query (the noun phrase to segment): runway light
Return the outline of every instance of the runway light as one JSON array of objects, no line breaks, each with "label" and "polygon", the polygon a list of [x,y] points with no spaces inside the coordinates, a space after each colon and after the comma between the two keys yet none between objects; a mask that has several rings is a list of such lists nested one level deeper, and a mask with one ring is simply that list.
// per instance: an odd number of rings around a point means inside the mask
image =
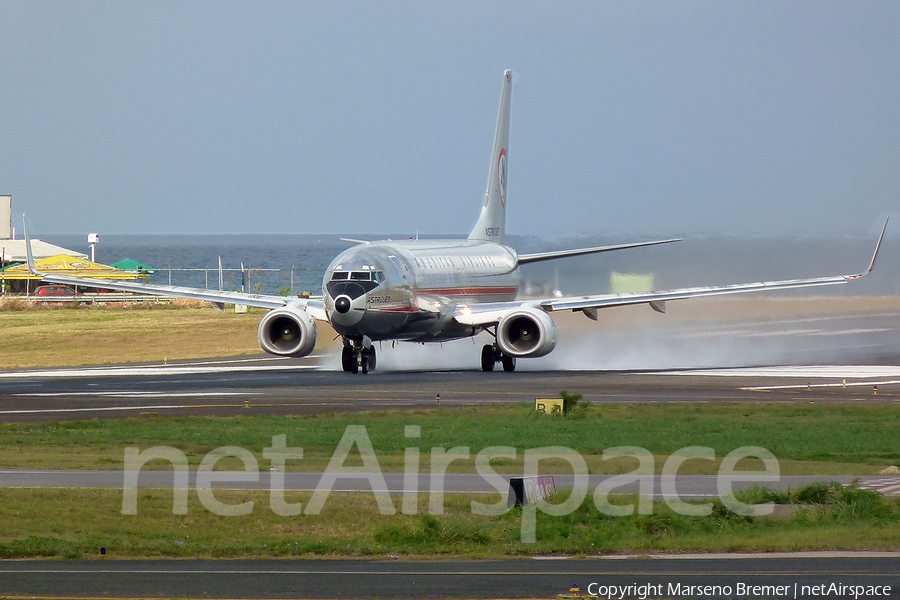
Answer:
[{"label": "runway light", "polygon": [[873,395],[877,395],[877,386],[876,384],[873,388]]},{"label": "runway light", "polygon": [[245,400],[245,408],[249,408],[249,400]]},{"label": "runway light", "polygon": [[439,405],[440,404],[441,396],[439,393],[437,394],[436,395],[436,401]]}]

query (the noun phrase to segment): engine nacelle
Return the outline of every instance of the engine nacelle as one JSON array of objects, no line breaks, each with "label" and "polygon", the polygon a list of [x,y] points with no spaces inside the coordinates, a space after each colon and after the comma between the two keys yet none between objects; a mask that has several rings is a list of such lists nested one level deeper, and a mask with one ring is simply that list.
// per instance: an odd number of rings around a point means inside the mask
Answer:
[{"label": "engine nacelle", "polygon": [[311,353],[315,347],[317,336],[317,327],[314,319],[305,311],[299,308],[287,306],[270,311],[261,321],[258,332],[258,338],[261,348],[268,353],[281,356],[305,356]]},{"label": "engine nacelle", "polygon": [[530,307],[524,307],[504,316],[498,323],[496,339],[501,351],[508,355],[516,357],[539,357],[548,354],[555,348],[557,337],[557,329],[554,322],[547,313],[539,309]]}]

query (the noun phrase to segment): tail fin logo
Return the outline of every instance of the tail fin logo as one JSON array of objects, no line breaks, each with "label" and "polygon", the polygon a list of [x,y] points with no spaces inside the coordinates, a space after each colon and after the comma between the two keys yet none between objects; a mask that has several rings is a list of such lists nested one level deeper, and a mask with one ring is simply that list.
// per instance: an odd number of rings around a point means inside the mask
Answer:
[{"label": "tail fin logo", "polygon": [[502,207],[505,209],[505,203],[507,179],[507,156],[506,149],[501,149],[498,161],[499,194]]}]

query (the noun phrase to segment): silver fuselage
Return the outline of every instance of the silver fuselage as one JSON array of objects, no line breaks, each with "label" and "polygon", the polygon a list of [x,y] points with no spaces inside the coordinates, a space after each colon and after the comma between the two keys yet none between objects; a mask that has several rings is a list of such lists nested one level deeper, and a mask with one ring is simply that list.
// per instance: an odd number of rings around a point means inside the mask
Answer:
[{"label": "silver fuselage", "polygon": [[[516,252],[511,248],[490,242],[471,240],[410,240],[374,242],[355,246],[339,254],[327,268],[323,281],[323,295],[327,316],[335,331],[346,338],[359,339],[365,336],[374,341],[392,339],[426,342],[462,338],[477,334],[481,329],[455,323],[453,313],[459,306],[479,303],[514,300],[518,292],[520,279]],[[342,296],[350,299],[350,310],[343,314],[335,309],[335,301]]]}]

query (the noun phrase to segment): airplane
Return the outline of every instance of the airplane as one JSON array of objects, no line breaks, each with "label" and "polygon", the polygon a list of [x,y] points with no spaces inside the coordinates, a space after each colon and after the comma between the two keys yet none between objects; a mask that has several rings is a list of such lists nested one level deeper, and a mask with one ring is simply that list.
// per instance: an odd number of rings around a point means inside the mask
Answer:
[{"label": "airplane", "polygon": [[[671,239],[521,255],[504,244],[510,109],[512,74],[508,69],[503,77],[499,111],[489,169],[487,186],[479,218],[467,239],[435,240],[367,241],[341,238],[354,245],[333,259],[324,273],[321,298],[296,298],[153,284],[97,280],[97,286],[125,291],[201,299],[223,308],[227,302],[271,309],[259,324],[258,341],[264,351],[277,356],[300,357],[310,354],[316,345],[317,321],[328,322],[343,339],[341,362],[343,372],[368,373],[376,367],[375,341],[441,342],[472,337],[487,331],[495,340],[481,348],[481,370],[492,371],[499,362],[504,371],[515,371],[517,358],[539,358],[552,352],[557,342],[557,330],[550,313],[563,310],[578,311],[596,322],[598,309],[647,303],[654,311],[665,313],[665,302],[705,296],[844,284],[871,273],[888,223],[886,219],[867,270],[857,274],[632,293],[518,300],[522,264],[681,241]],[[26,221],[25,228],[28,266],[46,282],[84,285],[84,279],[38,272],[34,265]]]}]

